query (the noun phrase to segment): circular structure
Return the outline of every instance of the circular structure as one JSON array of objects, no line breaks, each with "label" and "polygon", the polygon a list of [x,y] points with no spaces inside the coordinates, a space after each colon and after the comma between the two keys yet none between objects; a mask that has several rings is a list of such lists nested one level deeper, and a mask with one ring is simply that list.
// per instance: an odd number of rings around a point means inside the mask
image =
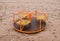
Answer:
[{"label": "circular structure", "polygon": [[14,22],[15,30],[20,31],[18,32],[29,33],[36,33],[44,30],[46,25],[46,23],[44,19],[45,19],[44,16],[37,16],[33,17],[31,13],[29,14],[25,17],[19,19]]}]

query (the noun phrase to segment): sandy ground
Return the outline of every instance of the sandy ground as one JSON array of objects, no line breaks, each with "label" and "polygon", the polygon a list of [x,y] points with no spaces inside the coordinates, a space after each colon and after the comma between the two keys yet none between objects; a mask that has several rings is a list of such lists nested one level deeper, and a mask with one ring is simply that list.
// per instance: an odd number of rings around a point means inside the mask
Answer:
[{"label": "sandy ground", "polygon": [[[60,41],[60,0],[0,0],[0,41]],[[15,31],[13,27],[14,27],[13,24],[12,20],[13,14],[13,12],[18,12],[19,10],[23,10],[32,11],[37,10],[38,11],[47,12],[48,20],[47,18],[46,24],[47,22],[46,29],[46,30],[42,32],[40,32],[36,34],[26,34],[20,33],[16,31]]]}]

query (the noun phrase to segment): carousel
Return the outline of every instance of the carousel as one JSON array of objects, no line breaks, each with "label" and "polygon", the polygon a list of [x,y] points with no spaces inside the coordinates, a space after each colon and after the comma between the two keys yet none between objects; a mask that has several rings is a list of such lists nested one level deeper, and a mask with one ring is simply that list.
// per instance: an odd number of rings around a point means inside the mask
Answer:
[{"label": "carousel", "polygon": [[[14,28],[15,30],[20,32],[29,34],[34,33],[40,32],[44,30],[45,30],[46,23],[47,15],[46,17],[46,12],[41,12],[35,11],[33,12],[21,11],[18,13],[13,14],[13,22]],[[19,17],[17,19],[16,16],[19,15]]]}]

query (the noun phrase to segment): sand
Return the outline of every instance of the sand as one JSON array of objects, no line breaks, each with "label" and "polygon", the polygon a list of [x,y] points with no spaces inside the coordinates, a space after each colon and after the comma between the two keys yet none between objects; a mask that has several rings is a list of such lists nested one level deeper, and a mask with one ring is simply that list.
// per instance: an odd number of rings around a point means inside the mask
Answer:
[{"label": "sand", "polygon": [[[0,41],[60,41],[60,0],[0,0]],[[13,21],[12,22],[13,17],[13,13],[15,13],[19,11],[20,10],[32,11],[30,12],[37,10],[37,11],[46,12],[47,13],[47,17],[48,19],[46,21],[47,24],[45,30],[41,32],[34,34],[28,34],[20,33],[14,30]]]}]

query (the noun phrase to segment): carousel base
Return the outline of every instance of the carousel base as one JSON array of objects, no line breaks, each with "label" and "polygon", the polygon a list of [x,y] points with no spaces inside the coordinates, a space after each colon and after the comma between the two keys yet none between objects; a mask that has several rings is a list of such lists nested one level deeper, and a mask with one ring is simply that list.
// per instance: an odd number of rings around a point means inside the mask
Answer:
[{"label": "carousel base", "polygon": [[15,30],[21,33],[32,34],[40,32],[45,30],[45,28],[39,30],[33,31],[24,31],[18,30],[16,27]]},{"label": "carousel base", "polygon": [[27,34],[34,33],[35,33],[43,31],[45,29],[45,25],[46,25],[45,21],[42,20],[41,27],[40,29],[40,20],[36,20],[35,18],[32,18],[32,21],[28,24],[22,27],[24,28],[21,30],[20,29],[20,25],[16,23],[17,22],[21,20],[16,21],[14,24],[15,27],[15,31],[16,30],[23,33],[29,33]]}]

